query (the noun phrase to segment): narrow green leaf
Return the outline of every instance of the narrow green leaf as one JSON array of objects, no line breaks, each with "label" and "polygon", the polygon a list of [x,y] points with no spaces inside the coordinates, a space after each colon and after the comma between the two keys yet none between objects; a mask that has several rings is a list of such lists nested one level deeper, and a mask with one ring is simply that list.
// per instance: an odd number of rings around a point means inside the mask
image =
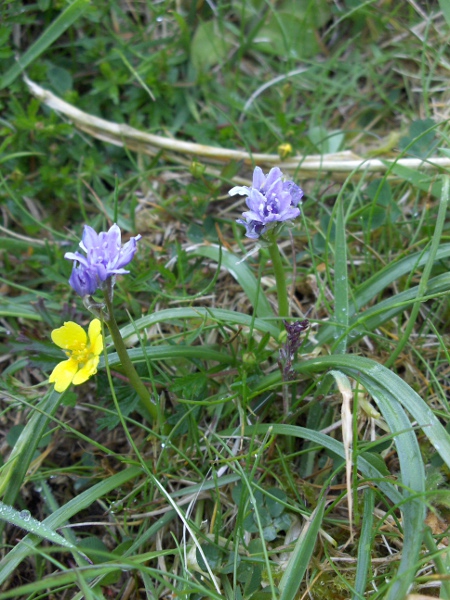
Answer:
[{"label": "narrow green leaf", "polygon": [[[274,318],[274,313],[268,300],[261,290],[257,280],[246,263],[227,250],[222,249],[222,266],[226,268],[232,276],[236,279],[251,302],[256,312],[256,316],[263,318]],[[207,257],[219,263],[220,255],[220,246],[210,245],[208,246],[201,246],[190,252],[194,255]]]},{"label": "narrow green leaf", "polygon": [[[130,357],[133,363],[144,362],[148,359],[154,360],[186,359],[190,360],[197,359],[217,361],[218,363],[230,364],[234,363],[234,358],[230,355],[219,351],[214,347],[206,345],[198,346],[181,346],[161,345],[163,346],[146,347],[145,350],[141,348],[132,349],[128,351]],[[111,368],[121,363],[118,354],[114,352],[108,355],[108,363]],[[104,358],[100,358],[100,367],[104,366]]]},{"label": "narrow green leaf", "polygon": [[20,435],[13,449],[7,462],[3,467],[0,488],[0,493],[3,497],[4,502],[9,505],[13,504],[21,487],[34,454],[39,443],[47,427],[51,415],[55,413],[63,397],[62,395],[52,390],[39,402]]},{"label": "narrow green leaf", "polygon": [[135,333],[135,329],[141,330],[147,328],[156,323],[172,320],[193,319],[204,319],[215,322],[252,328],[265,333],[270,333],[273,337],[277,337],[279,333],[279,328],[270,321],[261,318],[257,318],[230,310],[201,307],[178,308],[162,310],[138,319],[132,324],[126,326],[121,329],[122,336],[126,338]]},{"label": "narrow green leaf", "polygon": [[314,550],[318,534],[322,523],[325,506],[325,502],[323,498],[321,500],[305,524],[295,546],[279,584],[279,588],[281,592],[279,600],[295,600],[302,581],[309,564],[310,559]]},{"label": "narrow green leaf", "polygon": [[[102,497],[134,478],[142,474],[142,468],[140,467],[130,467],[95,485],[71,500],[44,520],[43,523],[51,529],[55,529],[61,526],[65,523],[73,516],[93,504],[97,499]],[[30,547],[37,545],[41,540],[36,537],[29,534],[12,549],[0,562],[0,586],[13,573],[16,568],[30,553]]]},{"label": "narrow green leaf", "polygon": [[384,163],[389,167],[389,172],[407,181],[416,188],[431,195],[436,198],[440,198],[442,193],[442,182],[439,180],[436,181],[435,177],[426,174],[416,169],[410,168],[398,163],[394,163]]},{"label": "narrow green leaf", "polygon": [[[89,507],[100,498],[105,497],[112,491],[123,486],[131,480],[142,475],[142,466],[130,466],[93,486],[72,499],[49,516],[42,523],[51,529],[55,529],[62,526],[75,515]],[[0,561],[0,586],[12,574],[20,563],[30,555],[30,547],[38,545],[40,540],[37,536],[28,535],[23,539]],[[230,475],[219,479],[209,480],[193,486],[184,488],[175,492],[171,497],[178,497],[185,494],[196,493],[201,490],[215,489],[224,485],[228,485],[238,480],[240,476]],[[155,535],[160,528],[165,526],[175,515],[175,511],[171,511],[170,515],[165,515],[151,526],[124,555],[132,554],[143,540]]]},{"label": "narrow green leaf", "polygon": [[[296,366],[296,370],[303,373],[323,371],[327,369],[339,369],[361,383],[372,395],[376,401],[380,393],[392,400],[392,406],[400,404],[409,412],[445,462],[450,468],[450,436],[443,426],[422,398],[404,381],[397,375],[382,365],[370,359],[361,356],[351,355],[344,356],[322,356],[315,359],[306,361]],[[390,428],[394,432],[396,428]]]},{"label": "narrow green leaf", "polygon": [[27,157],[30,156],[41,156],[45,155],[41,152],[35,152],[24,151],[20,152],[16,152],[8,155],[1,156],[0,159],[0,164],[1,164],[10,160]]},{"label": "narrow green leaf", "polygon": [[[402,505],[404,536],[404,549],[396,579],[389,591],[387,600],[403,597],[414,578],[414,571],[410,566],[416,564],[422,541],[423,524],[425,515],[425,506],[419,498],[425,490],[425,478],[423,462],[413,426],[402,407],[406,408],[446,463],[450,467],[450,436],[421,397],[398,376],[382,365],[363,357],[351,355],[320,356],[313,360],[305,361],[296,366],[296,370],[301,373],[322,372],[328,369],[338,369],[362,384],[374,399],[387,422],[392,433],[396,434],[395,441],[400,462],[401,478],[403,486],[402,496],[404,500]],[[273,384],[281,379],[278,373],[269,382]],[[312,439],[306,434],[304,439]],[[359,469],[361,456],[357,463]],[[268,379],[264,383],[267,387]]]},{"label": "narrow green leaf", "polygon": [[439,595],[442,600],[450,600],[450,582],[447,574],[450,572],[450,558],[447,550],[442,548],[438,549],[437,545],[430,527],[427,525],[425,528],[424,543],[433,559],[437,573],[442,577],[441,584],[440,593]]},{"label": "narrow green leaf", "polygon": [[[443,182],[443,186],[435,228],[431,242],[429,256],[424,268],[422,276],[419,284],[418,295],[422,296],[425,292],[437,252],[446,221],[446,216],[449,199],[449,193],[450,181],[448,177],[444,177]],[[391,367],[394,363],[407,343],[413,331],[420,309],[420,302],[415,302],[406,326],[396,347],[389,357],[386,362],[386,367]]]},{"label": "narrow green leaf", "polygon": [[[425,514],[425,506],[418,496],[425,491],[425,475],[423,462],[417,440],[411,424],[400,403],[408,405],[408,410],[413,414],[409,406],[417,400],[426,410],[428,417],[432,415],[436,428],[440,426],[448,438],[447,442],[450,448],[450,438],[433,414],[423,401],[409,386],[393,373],[384,367],[362,357],[347,355],[341,357],[333,356],[324,358],[332,360],[321,362],[321,370],[326,362],[331,362],[342,371],[361,383],[373,397],[389,426],[391,432],[396,433],[395,442],[400,464],[401,479],[404,486],[403,495],[408,501],[402,505],[404,542],[403,551],[396,579],[389,590],[385,600],[394,600],[405,595],[414,578],[415,574],[411,566],[416,564],[422,542],[422,533]],[[429,436],[434,425],[428,420],[418,419],[419,424],[423,427],[424,433]],[[358,369],[353,367],[358,363]],[[310,361],[311,365],[316,361]]]},{"label": "narrow green leaf", "polygon": [[[337,355],[329,356],[321,356],[311,360],[306,360],[294,366],[297,373],[319,373],[331,369],[339,369],[356,380],[360,381],[370,393],[377,392],[376,386],[384,390],[404,407],[417,423],[446,464],[450,467],[450,435],[425,402],[410,386],[397,375],[382,365],[373,360],[365,357],[348,354],[344,356]],[[261,379],[261,380],[254,390],[254,394],[281,383],[281,372],[277,371]],[[307,435],[304,439],[311,439]]]},{"label": "narrow green leaf", "polygon": [[335,271],[334,276],[335,288],[334,292],[335,298],[335,320],[338,325],[335,335],[340,338],[334,350],[338,354],[342,354],[346,353],[347,341],[346,333],[348,329],[349,313],[349,296],[347,266],[347,243],[345,229],[345,221],[343,207],[342,196],[340,196],[336,208],[336,228],[335,247],[334,251],[335,257]]},{"label": "narrow green leaf", "polygon": [[28,511],[18,511],[11,506],[0,502],[0,519],[24,529],[29,532],[37,535],[54,543],[72,550],[76,550],[76,546],[71,543],[43,523],[32,517]]},{"label": "narrow green leaf", "polygon": [[[348,325],[350,331],[349,336],[353,342],[363,336],[368,331],[373,331],[382,324],[409,308],[411,304],[417,301],[422,302],[429,299],[450,291],[450,273],[445,273],[428,281],[426,289],[423,296],[419,296],[420,291],[419,286],[415,286],[405,291],[390,297],[351,317]],[[335,333],[335,326],[330,323],[321,328],[319,332],[315,337],[315,342],[320,345],[332,343]],[[308,344],[305,348],[305,352],[309,352],[313,345]]]},{"label": "narrow green leaf", "polygon": [[366,589],[371,556],[372,538],[372,530],[374,517],[373,512],[374,508],[375,494],[373,488],[367,488],[364,492],[364,497],[363,516],[361,533],[358,545],[358,552],[356,568],[355,582],[354,586],[355,590],[352,600],[359,600],[364,597]]},{"label": "narrow green leaf", "polygon": [[450,28],[450,0],[439,0],[439,4],[440,8],[442,11],[447,24]]},{"label": "narrow green leaf", "polygon": [[[409,255],[393,263],[386,266],[358,287],[355,292],[355,299],[354,306],[350,306],[350,314],[363,307],[382,291],[392,283],[403,276],[412,272],[426,264],[430,255],[430,249],[418,252]],[[441,260],[450,256],[450,244],[441,244],[436,253],[435,261]]]},{"label": "narrow green leaf", "polygon": [[[283,435],[307,440],[327,449],[341,458],[345,459],[345,451],[342,442],[336,440],[327,435],[321,433],[317,431],[298,426],[279,424],[260,424],[246,427],[244,433],[245,436],[258,435]],[[376,483],[379,488],[394,504],[400,504],[403,500],[403,496],[391,482],[386,479],[385,473],[377,469],[372,462],[367,460],[363,455],[357,456],[357,468],[365,477],[371,481]],[[235,433],[234,429],[221,432],[221,435],[226,436]]]},{"label": "narrow green leaf", "polygon": [[74,0],[55,20],[30,47],[19,60],[16,64],[11,67],[3,76],[0,80],[0,90],[9,85],[22,73],[22,71],[37,58],[77,20],[86,10],[90,4],[90,0]]}]

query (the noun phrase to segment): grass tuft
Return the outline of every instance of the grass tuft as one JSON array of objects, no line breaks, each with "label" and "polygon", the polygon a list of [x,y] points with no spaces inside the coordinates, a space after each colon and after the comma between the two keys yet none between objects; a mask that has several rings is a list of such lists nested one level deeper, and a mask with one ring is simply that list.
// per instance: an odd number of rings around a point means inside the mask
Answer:
[{"label": "grass tuft", "polygon": [[[3,433],[0,470],[0,599],[25,598],[286,600],[450,598],[448,545],[450,444],[449,415],[450,280],[448,54],[449,2],[421,3],[232,0],[228,2],[112,2],[28,3],[18,0],[0,7],[0,264],[0,420]],[[99,291],[89,306],[67,285],[72,266],[63,256],[76,250],[85,224],[104,232],[117,222],[125,242],[140,233],[137,254],[115,281],[114,298],[107,303],[117,322],[93,377],[58,394],[47,378],[64,356],[51,340],[51,332],[69,320],[87,327],[90,308],[103,316]],[[278,167],[305,192],[301,216],[269,245],[247,238],[237,220],[246,208],[244,197],[227,195],[231,187],[251,184],[253,167]]]}]

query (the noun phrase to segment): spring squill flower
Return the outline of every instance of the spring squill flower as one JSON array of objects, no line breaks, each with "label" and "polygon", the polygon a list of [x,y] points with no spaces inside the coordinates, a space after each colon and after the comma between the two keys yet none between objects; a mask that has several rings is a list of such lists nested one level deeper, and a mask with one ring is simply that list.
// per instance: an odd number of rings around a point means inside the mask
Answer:
[{"label": "spring squill flower", "polygon": [[108,231],[97,234],[93,228],[86,224],[79,247],[84,251],[85,255],[79,252],[69,252],[65,254],[65,258],[74,261],[73,270],[69,282],[75,292],[81,296],[92,295],[99,288],[104,289],[104,281],[118,274],[125,274],[130,272],[123,268],[130,263],[137,249],[137,242],[142,236],[133,237],[122,247],[120,229],[115,223]]},{"label": "spring squill flower", "polygon": [[65,322],[63,326],[57,329],[53,330],[51,336],[54,343],[64,351],[68,359],[61,362],[54,368],[48,381],[55,384],[55,391],[62,392],[66,390],[71,384],[78,385],[83,383],[96,373],[99,361],[99,357],[103,350],[103,338],[101,330],[101,323],[99,319],[95,319],[90,322],[87,335],[81,326],[76,323],[71,321]]},{"label": "spring squill flower", "polygon": [[249,210],[243,213],[243,219],[237,219],[238,223],[246,227],[246,236],[253,239],[257,239],[280,224],[294,219],[302,213],[298,207],[303,197],[303,190],[292,181],[283,181],[283,174],[279,168],[274,166],[266,177],[261,168],[256,166],[253,175],[252,187],[242,186],[236,186],[228,192],[232,196],[239,194],[247,196],[246,203]]}]

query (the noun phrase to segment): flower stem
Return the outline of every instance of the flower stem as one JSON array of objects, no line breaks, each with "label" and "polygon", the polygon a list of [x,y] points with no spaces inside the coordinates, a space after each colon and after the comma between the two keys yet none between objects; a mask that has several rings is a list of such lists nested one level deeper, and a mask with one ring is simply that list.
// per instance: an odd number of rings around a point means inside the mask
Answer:
[{"label": "flower stem", "polygon": [[130,358],[113,313],[113,309],[111,299],[106,291],[105,297],[108,319],[105,318],[105,322],[108,327],[122,366],[128,378],[130,383],[140,398],[142,406],[150,418],[152,422],[159,423],[159,411],[157,405],[152,401],[147,388],[138,374]]},{"label": "flower stem", "polygon": [[276,284],[278,301],[278,313],[281,320],[280,328],[284,329],[282,319],[289,317],[289,305],[286,284],[285,274],[277,242],[275,240],[270,242],[268,248],[273,267],[276,280]]}]

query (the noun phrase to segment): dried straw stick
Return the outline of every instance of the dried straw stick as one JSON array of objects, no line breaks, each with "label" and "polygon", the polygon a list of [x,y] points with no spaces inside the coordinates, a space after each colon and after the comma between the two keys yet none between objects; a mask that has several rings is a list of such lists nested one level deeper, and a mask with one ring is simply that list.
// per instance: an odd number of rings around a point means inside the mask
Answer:
[{"label": "dried straw stick", "polygon": [[66,116],[76,127],[98,139],[141,153],[153,156],[162,150],[166,159],[183,164],[189,164],[193,160],[200,159],[208,164],[217,165],[233,160],[242,161],[249,165],[257,164],[262,167],[278,166],[285,172],[293,172],[306,176],[317,176],[318,172],[330,172],[337,175],[355,172],[386,172],[394,163],[412,169],[436,170],[450,168],[450,157],[434,157],[424,160],[416,158],[380,159],[371,158],[363,159],[350,151],[321,155],[296,156],[283,160],[277,154],[254,153],[250,154],[244,151],[208,146],[152,134],[136,129],[125,124],[120,124],[99,118],[82,111],[71,105],[24,76],[24,80],[32,94],[55,111]]}]

